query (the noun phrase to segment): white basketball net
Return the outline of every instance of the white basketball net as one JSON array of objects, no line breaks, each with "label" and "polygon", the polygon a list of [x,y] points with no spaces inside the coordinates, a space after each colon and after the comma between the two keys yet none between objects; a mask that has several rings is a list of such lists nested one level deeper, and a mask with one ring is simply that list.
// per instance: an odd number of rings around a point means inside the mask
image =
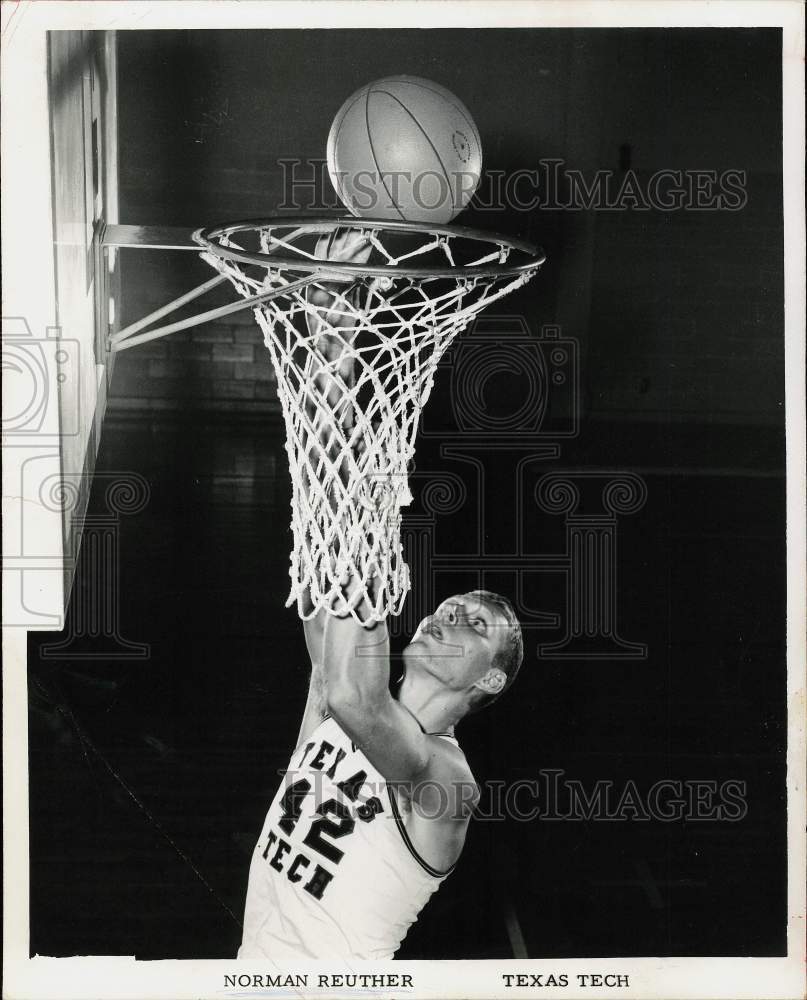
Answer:
[{"label": "white basketball net", "polygon": [[[351,613],[359,621],[379,620],[400,612],[409,589],[409,572],[401,548],[401,508],[411,502],[407,473],[414,451],[419,415],[429,396],[439,359],[476,313],[530,279],[539,267],[530,270],[477,277],[365,277],[349,284],[332,272],[253,309],[274,367],[286,428],[286,446],[292,483],[291,524],[293,539],[288,606],[296,601],[301,619],[311,617],[322,607],[333,613],[343,609],[344,586],[351,582]],[[229,279],[243,298],[289,284],[301,276],[288,267],[259,267],[204,252],[202,257]],[[382,230],[365,231],[382,266],[416,266],[415,256],[441,254],[443,268],[458,266],[453,237],[422,233],[395,257]],[[316,259],[298,238],[293,244],[275,227],[252,230],[248,241],[242,231],[218,237],[220,246],[240,250],[257,238],[262,253],[282,252],[284,258]],[[509,248],[498,243],[476,244],[468,267],[506,261]],[[331,294],[328,308],[311,304],[309,288],[325,289]],[[354,608],[365,605],[360,616]]]}]

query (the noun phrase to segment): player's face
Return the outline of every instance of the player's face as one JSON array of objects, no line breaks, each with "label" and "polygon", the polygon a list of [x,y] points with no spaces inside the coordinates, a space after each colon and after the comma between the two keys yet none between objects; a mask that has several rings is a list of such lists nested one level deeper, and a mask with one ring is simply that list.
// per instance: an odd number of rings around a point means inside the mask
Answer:
[{"label": "player's face", "polygon": [[436,611],[421,622],[403,654],[408,666],[413,660],[423,669],[458,691],[466,689],[484,676],[490,668],[496,655],[506,641],[509,624],[501,611],[475,594],[469,593],[454,596],[440,604]]}]

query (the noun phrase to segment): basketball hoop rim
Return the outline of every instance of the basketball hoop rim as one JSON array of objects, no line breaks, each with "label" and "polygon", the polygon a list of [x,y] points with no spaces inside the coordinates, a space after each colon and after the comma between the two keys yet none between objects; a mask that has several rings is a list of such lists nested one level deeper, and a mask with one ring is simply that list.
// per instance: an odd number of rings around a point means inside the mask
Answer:
[{"label": "basketball hoop rim", "polygon": [[[330,218],[276,217],[260,220],[248,220],[200,228],[193,232],[192,238],[201,248],[223,259],[279,270],[297,271],[309,274],[320,272],[341,273],[362,277],[373,276],[424,279],[447,278],[501,278],[531,273],[541,267],[547,258],[543,249],[531,242],[497,233],[471,228],[383,219],[351,217]],[[225,235],[264,229],[287,229],[300,231],[293,236],[324,234],[340,228],[350,228],[358,230],[408,232],[471,240],[526,255],[528,259],[515,264],[503,263],[474,266],[418,267],[358,264],[329,260],[318,261],[287,257],[275,253],[253,252],[225,247],[215,241]]]}]

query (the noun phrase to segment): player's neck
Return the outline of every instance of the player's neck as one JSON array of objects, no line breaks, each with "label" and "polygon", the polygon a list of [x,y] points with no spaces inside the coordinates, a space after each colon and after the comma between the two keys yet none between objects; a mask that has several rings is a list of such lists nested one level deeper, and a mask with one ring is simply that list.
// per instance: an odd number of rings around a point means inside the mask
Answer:
[{"label": "player's neck", "polygon": [[426,733],[451,733],[462,714],[456,703],[455,697],[451,691],[447,691],[444,686],[430,685],[426,678],[405,675],[398,692],[398,700],[415,718]]}]

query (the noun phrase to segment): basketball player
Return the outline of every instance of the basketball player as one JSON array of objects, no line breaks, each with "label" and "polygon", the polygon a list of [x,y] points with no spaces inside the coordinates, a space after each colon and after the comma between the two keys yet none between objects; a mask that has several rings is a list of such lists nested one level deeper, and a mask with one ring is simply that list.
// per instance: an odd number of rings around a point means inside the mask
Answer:
[{"label": "basketball player", "polygon": [[[390,693],[390,644],[385,622],[360,625],[346,610],[351,601],[363,613],[353,581],[347,581],[337,616],[321,610],[304,625],[311,665],[310,685],[298,741],[284,779],[270,807],[251,860],[240,959],[262,958],[281,964],[303,960],[381,960],[391,958],[425,903],[452,871],[462,851],[468,825],[480,793],[455,735],[455,727],[466,715],[494,702],[513,682],[523,657],[521,630],[509,601],[485,590],[459,594],[445,600],[419,626],[403,653],[403,675],[394,695]],[[339,369],[342,385],[351,386],[351,363],[344,350],[350,339],[350,328],[334,335],[333,328],[348,324],[338,317],[339,287],[326,284],[308,298],[326,313],[327,328],[315,317],[308,322],[323,355]],[[369,250],[358,237],[348,234],[324,249],[330,259],[366,261]],[[343,423],[350,428],[353,414],[343,392],[324,373],[318,385]]]}]

